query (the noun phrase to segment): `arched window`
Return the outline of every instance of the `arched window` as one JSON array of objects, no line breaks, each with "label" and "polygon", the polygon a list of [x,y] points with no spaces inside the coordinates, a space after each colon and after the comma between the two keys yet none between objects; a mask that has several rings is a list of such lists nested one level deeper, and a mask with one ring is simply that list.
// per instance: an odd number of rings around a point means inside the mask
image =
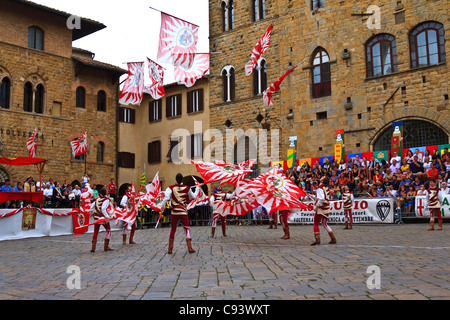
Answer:
[{"label": "arched window", "polygon": [[409,37],[410,45],[411,67],[414,68],[426,66],[440,63],[446,61],[445,52],[445,36],[443,24],[433,21],[429,21],[421,24],[412,30]]},{"label": "arched window", "polygon": [[5,77],[1,80],[0,85],[0,108],[10,109],[8,108],[10,108],[11,82],[9,78]]},{"label": "arched window", "polygon": [[394,36],[387,34],[381,34],[375,36],[367,42],[366,47],[366,73],[368,78],[387,74],[397,72],[397,54],[396,41]]},{"label": "arched window", "polygon": [[256,21],[261,20],[265,18],[265,0],[253,0],[252,3],[253,14],[252,17],[253,17],[253,21]]},{"label": "arched window", "polygon": [[313,54],[312,69],[312,98],[318,98],[332,95],[331,94],[331,83],[330,60],[328,55],[326,51],[322,48],[317,48]]},{"label": "arched window", "polygon": [[44,34],[43,30],[38,27],[34,26],[32,26],[28,28],[28,48],[44,51]]},{"label": "arched window", "polygon": [[253,73],[254,90],[254,94],[255,96],[263,93],[267,88],[267,75],[266,60],[264,59],[260,59],[257,64]]},{"label": "arched window", "polygon": [[105,144],[102,142],[98,142],[97,145],[97,162],[104,162],[104,158]]},{"label": "arched window", "polygon": [[23,107],[24,111],[28,112],[32,112],[33,110],[33,90],[32,85],[30,82],[26,82],[24,86],[24,98]]},{"label": "arched window", "polygon": [[97,111],[104,112],[106,112],[106,95],[105,91],[101,90],[100,90],[97,95]]},{"label": "arched window", "polygon": [[44,111],[44,98],[45,92],[44,87],[42,84],[38,84],[36,87],[35,94],[35,103],[34,107],[35,113],[40,113],[41,115]]},{"label": "arched window", "polygon": [[223,31],[233,30],[234,16],[234,9],[233,0],[229,0],[227,1],[222,1],[221,5],[222,17],[222,21]]},{"label": "arched window", "polygon": [[84,87],[80,86],[76,89],[76,107],[85,109],[86,105],[86,91]]},{"label": "arched window", "polygon": [[233,66],[227,66],[223,68],[221,73],[222,77],[223,87],[223,98],[224,102],[228,102],[236,100],[235,99],[235,70]]},{"label": "arched window", "polygon": [[[403,122],[403,134],[402,132],[403,140],[403,148],[410,148],[426,146],[431,146],[443,144],[447,144],[449,141],[449,137],[445,132],[435,125],[429,122],[421,120],[408,120]],[[391,149],[391,140],[394,131],[394,127],[390,126],[377,138],[373,145],[373,151],[383,151]]]}]

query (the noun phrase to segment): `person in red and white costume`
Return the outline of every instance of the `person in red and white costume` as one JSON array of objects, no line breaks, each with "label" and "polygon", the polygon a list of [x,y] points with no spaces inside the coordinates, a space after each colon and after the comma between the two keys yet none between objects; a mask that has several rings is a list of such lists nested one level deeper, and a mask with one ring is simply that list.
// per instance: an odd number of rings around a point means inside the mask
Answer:
[{"label": "person in red and white costume", "polygon": [[344,191],[342,195],[344,212],[345,220],[345,228],[343,229],[352,229],[353,218],[352,215],[352,210],[354,202],[354,198],[353,193],[350,192],[349,188],[346,184],[344,187]]},{"label": "person in red and white costume", "polygon": [[280,238],[282,239],[290,239],[290,233],[288,221],[287,221],[289,216],[291,213],[292,212],[288,209],[282,209],[284,210],[280,210],[279,213],[281,225],[283,229],[284,233],[284,236]]},{"label": "person in red and white costume", "polygon": [[212,225],[211,238],[214,238],[217,225],[217,222],[220,216],[222,232],[224,237],[227,237],[226,232],[226,216],[225,216],[221,214],[217,211],[217,206],[214,201],[223,201],[230,200],[235,194],[235,192],[231,193],[233,194],[222,192],[222,187],[219,185],[216,190],[217,191],[213,193],[210,198],[210,205],[213,212],[213,218]]},{"label": "person in red and white costume", "polygon": [[442,230],[442,223],[441,206],[441,202],[440,198],[441,196],[440,192],[440,188],[437,187],[436,184],[435,180],[430,180],[429,183],[429,187],[427,190],[427,197],[426,195],[427,203],[427,207],[429,208],[430,214],[430,226],[429,231],[433,231],[434,229],[435,213],[438,217],[438,231]]},{"label": "person in red and white costume", "polygon": [[[90,210],[95,222],[103,218],[110,219],[110,216],[108,212],[111,208],[112,204],[109,197],[107,197],[107,193],[105,188],[102,188],[99,192],[99,196],[91,205]],[[94,225],[94,230],[92,244],[91,252],[95,252],[98,235],[101,224],[107,232],[104,241],[104,251],[111,251],[115,250],[111,248],[110,249],[109,244],[111,236],[111,229],[109,221],[105,221],[105,222]]]},{"label": "person in red and white costume", "polygon": [[313,229],[314,229],[315,241],[310,245],[316,245],[320,244],[320,234],[319,225],[322,224],[322,225],[328,233],[331,239],[330,244],[333,244],[337,242],[332,229],[328,225],[328,219],[330,211],[330,207],[331,193],[329,187],[329,177],[325,176],[320,179],[321,184],[319,186],[316,191],[315,204],[314,224]]},{"label": "person in red and white costume", "polygon": [[165,209],[167,201],[171,201],[171,229],[169,239],[168,254],[172,254],[175,234],[178,222],[181,220],[185,233],[186,242],[189,254],[197,252],[192,247],[187,208],[190,198],[195,199],[200,191],[201,184],[196,186],[196,191],[192,192],[190,187],[183,184],[183,175],[179,172],[176,176],[176,184],[169,186],[165,191],[165,196],[162,202],[161,210]]},{"label": "person in red and white costume", "polygon": [[[137,211],[136,206],[136,204],[140,198],[133,196],[132,191],[132,187],[128,186],[126,194],[122,197],[120,204],[121,207],[127,210],[128,214],[129,213],[133,211]],[[130,232],[129,243],[132,244],[137,244],[134,240],[134,236],[137,225],[136,219],[133,224],[130,227]],[[129,226],[129,224],[125,222],[123,222],[122,237],[123,245],[127,244],[126,243],[127,235],[127,230]]]}]

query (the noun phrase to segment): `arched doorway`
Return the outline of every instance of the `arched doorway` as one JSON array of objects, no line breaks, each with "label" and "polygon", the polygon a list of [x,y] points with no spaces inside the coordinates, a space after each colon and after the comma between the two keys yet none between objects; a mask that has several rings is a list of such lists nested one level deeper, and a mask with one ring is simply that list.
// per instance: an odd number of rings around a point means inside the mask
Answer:
[{"label": "arched doorway", "polygon": [[[403,122],[403,148],[410,148],[445,144],[449,143],[449,137],[441,128],[427,121],[421,120],[407,120]],[[373,151],[379,151],[390,150],[391,146],[391,140],[394,130],[394,126],[390,126],[382,132],[376,139],[373,144]]]}]

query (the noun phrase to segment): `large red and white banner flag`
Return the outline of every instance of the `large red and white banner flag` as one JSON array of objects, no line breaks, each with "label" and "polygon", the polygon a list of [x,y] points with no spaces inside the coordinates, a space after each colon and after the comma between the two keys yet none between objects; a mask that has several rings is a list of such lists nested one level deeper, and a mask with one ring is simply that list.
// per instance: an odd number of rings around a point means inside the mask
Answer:
[{"label": "large red and white banner flag", "polygon": [[186,68],[179,66],[175,66],[174,71],[174,77],[178,84],[183,84],[189,88],[193,86],[197,80],[202,78],[209,71],[210,67],[210,53],[202,53],[200,54],[196,54],[194,61],[191,68]]},{"label": "large red and white banner flag", "polygon": [[150,94],[153,99],[157,100],[165,96],[165,92],[163,83],[164,79],[164,68],[152,60],[147,57],[148,68],[150,81],[150,84],[144,86],[144,92]]},{"label": "large red and white banner flag", "polygon": [[72,153],[74,157],[83,154],[87,152],[87,132],[81,136],[81,137],[73,141],[71,141]]},{"label": "large red and white banner flag", "polygon": [[128,105],[130,104],[135,105],[139,105],[142,101],[143,97],[144,81],[144,62],[134,62],[132,63],[128,63],[128,76],[123,86],[119,99],[119,103],[123,105]]},{"label": "large red and white banner flag", "polygon": [[197,51],[198,32],[199,28],[198,26],[162,12],[161,15],[161,27],[160,32],[159,47],[157,57],[157,61],[165,63],[169,63],[175,66],[181,66],[187,68],[191,68]]},{"label": "large red and white banner flag", "polygon": [[268,88],[263,92],[263,97],[264,105],[267,106],[271,106],[273,105],[272,94],[278,91],[282,82],[286,76],[294,70],[298,65],[296,65],[284,74]]},{"label": "large red and white banner flag", "polygon": [[237,165],[225,163],[214,163],[199,161],[195,161],[191,160],[191,163],[195,165],[196,169],[200,174],[204,180],[204,184],[220,181],[226,179],[230,179],[234,177],[242,175],[244,176],[248,173],[254,172],[253,170],[246,168],[241,167]]},{"label": "large red and white banner flag", "polygon": [[37,128],[35,128],[33,132],[27,141],[27,146],[29,157],[36,157],[36,153],[37,137]]},{"label": "large red and white banner flag", "polygon": [[270,40],[273,26],[271,24],[270,26],[266,31],[259,41],[256,44],[252,52],[250,61],[245,65],[245,72],[247,76],[251,74],[253,71],[256,65],[265,52],[268,48],[270,44]]}]

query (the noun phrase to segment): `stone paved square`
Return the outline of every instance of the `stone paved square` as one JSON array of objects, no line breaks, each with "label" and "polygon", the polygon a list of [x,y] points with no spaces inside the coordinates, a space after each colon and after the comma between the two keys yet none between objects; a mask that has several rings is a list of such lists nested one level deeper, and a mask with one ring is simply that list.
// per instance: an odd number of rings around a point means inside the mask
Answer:
[{"label": "stone paved square", "polygon": [[[210,238],[210,227],[191,227],[194,248],[198,251],[193,254],[188,254],[184,238],[184,233],[181,227],[177,230],[173,255],[166,254],[169,228],[141,229],[136,232],[136,245],[122,245],[120,232],[113,232],[111,244],[115,251],[104,253],[102,243],[105,233],[100,233],[96,253],[89,252],[92,234],[24,239],[1,242],[0,261],[0,299],[20,300],[24,299],[51,300],[200,300],[318,300],[322,299],[343,300],[450,300],[450,236],[448,225],[444,223],[444,231],[428,232],[428,224],[372,225],[355,225],[353,230],[343,230],[342,225],[331,225],[339,242],[334,245],[328,244],[329,237],[322,231],[322,245],[310,247],[313,238],[312,225],[291,225],[291,239],[285,240],[279,239],[283,234],[281,227],[275,230],[262,226],[228,226],[228,237],[224,238],[218,227],[215,238]],[[367,283],[373,272],[367,273],[369,266],[378,266],[380,271],[380,289],[369,289]],[[67,273],[69,266],[78,266],[80,271],[80,289],[69,289],[67,284],[74,272]]]}]

